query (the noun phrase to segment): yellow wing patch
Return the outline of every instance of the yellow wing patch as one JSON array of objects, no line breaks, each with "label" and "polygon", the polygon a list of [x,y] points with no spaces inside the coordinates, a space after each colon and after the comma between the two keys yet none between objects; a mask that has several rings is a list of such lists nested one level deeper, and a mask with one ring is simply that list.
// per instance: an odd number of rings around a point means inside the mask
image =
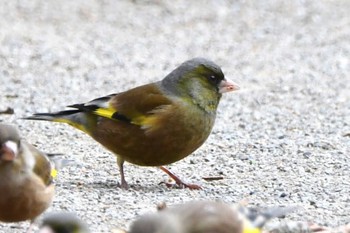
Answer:
[{"label": "yellow wing patch", "polygon": [[[132,124],[141,126],[143,129],[147,129],[154,126],[157,122],[159,119],[159,114],[160,114],[166,111],[166,106],[169,106],[167,105],[163,105],[153,110],[148,112],[147,115],[141,113],[136,111],[131,113],[128,113],[127,116],[126,116],[122,114],[118,114],[119,112],[114,108],[110,106],[111,107],[105,108],[97,108],[94,112],[96,115],[110,119],[115,120],[125,120],[131,123]],[[86,130],[84,130],[84,126],[76,125],[75,123],[74,127],[81,129],[81,130],[86,132]],[[72,125],[72,124],[68,122],[65,123],[68,123]]]},{"label": "yellow wing patch", "polygon": [[113,114],[115,114],[117,112],[116,109],[110,108],[99,108],[94,111],[97,115],[111,119],[113,119]]},{"label": "yellow wing patch", "polygon": [[52,168],[51,171],[51,176],[52,178],[56,178],[58,172],[57,171],[55,168]]},{"label": "yellow wing patch", "polygon": [[[114,115],[118,114],[117,110],[115,108],[109,107],[111,108],[99,108],[94,111],[95,114],[99,116],[114,120],[120,120]],[[149,121],[148,123],[150,117],[149,117],[142,115],[138,115],[140,116],[132,117],[132,118],[130,122],[131,123],[133,124],[142,126],[149,123]]]},{"label": "yellow wing patch", "polygon": [[132,118],[134,119],[130,122],[136,125],[138,125],[142,126],[146,124],[150,117],[143,116],[139,116],[134,118]]},{"label": "yellow wing patch", "polygon": [[132,122],[133,123],[141,126],[142,129],[149,130],[152,128],[152,130],[155,130],[159,126],[159,122],[167,116],[166,114],[170,111],[168,110],[172,107],[169,105],[162,105],[157,108],[149,112],[149,115],[143,115],[135,118]]}]

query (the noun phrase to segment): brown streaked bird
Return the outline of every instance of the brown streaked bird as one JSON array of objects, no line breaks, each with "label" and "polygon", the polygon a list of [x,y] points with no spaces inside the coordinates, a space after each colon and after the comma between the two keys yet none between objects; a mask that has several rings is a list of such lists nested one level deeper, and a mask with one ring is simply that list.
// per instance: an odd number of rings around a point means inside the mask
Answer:
[{"label": "brown streaked bird", "polygon": [[283,216],[296,208],[276,207],[258,211],[241,206],[235,206],[219,202],[209,201],[192,201],[187,203],[167,208],[163,208],[156,213],[146,214],[133,222],[128,233],[212,233],[262,233],[262,228],[266,222],[273,218]]},{"label": "brown streaked bird", "polygon": [[121,188],[128,188],[124,175],[123,165],[125,161],[142,166],[158,166],[169,175],[180,185],[191,188],[201,188],[196,185],[186,184],[162,166],[170,164],[180,160],[189,155],[202,145],[208,137],[213,127],[216,116],[216,112],[222,93],[233,91],[239,89],[237,85],[226,79],[220,67],[211,61],[203,58],[194,58],[183,63],[162,80],[134,88],[127,91],[98,98],[86,103],[70,105],[73,109],[52,113],[39,113],[25,119],[54,121],[67,123],[85,132],[117,156],[117,163],[119,167],[121,176]]},{"label": "brown streaked bird", "polygon": [[[0,222],[16,222],[29,220],[33,222],[35,218],[47,209],[51,203],[54,195],[53,177],[57,172],[52,166],[46,155],[27,142],[21,139],[18,130],[13,126],[5,124],[0,124],[0,188],[1,192],[0,197]],[[30,231],[31,227],[27,230]]]}]

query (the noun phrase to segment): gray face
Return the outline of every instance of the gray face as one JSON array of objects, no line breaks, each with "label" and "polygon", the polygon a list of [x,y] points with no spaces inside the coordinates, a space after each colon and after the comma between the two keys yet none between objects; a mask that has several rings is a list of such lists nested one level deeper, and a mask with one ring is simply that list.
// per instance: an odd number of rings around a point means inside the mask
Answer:
[{"label": "gray face", "polygon": [[225,79],[224,75],[220,67],[213,62],[204,58],[194,58],[183,63],[169,74],[162,80],[162,85],[168,90],[176,94],[179,90],[179,83],[187,83],[191,81],[187,79],[199,78],[199,77],[209,84],[215,89],[218,90],[218,86],[221,81]]}]

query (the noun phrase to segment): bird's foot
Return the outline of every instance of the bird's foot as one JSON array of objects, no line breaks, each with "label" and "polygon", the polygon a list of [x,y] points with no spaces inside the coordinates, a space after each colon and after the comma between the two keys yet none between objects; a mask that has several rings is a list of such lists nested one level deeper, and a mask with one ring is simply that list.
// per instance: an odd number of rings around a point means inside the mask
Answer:
[{"label": "bird's foot", "polygon": [[171,179],[174,181],[174,182],[160,182],[163,183],[169,188],[172,187],[174,187],[174,183],[175,181],[176,186],[180,188],[188,188],[192,190],[198,190],[202,189],[201,186],[195,184],[191,184],[183,182],[182,180],[172,173],[169,170],[162,166],[158,167],[172,178]]},{"label": "bird's foot", "polygon": [[120,184],[119,185],[120,188],[124,190],[128,190],[129,188],[129,186],[125,180],[124,178],[124,180],[122,179]]}]

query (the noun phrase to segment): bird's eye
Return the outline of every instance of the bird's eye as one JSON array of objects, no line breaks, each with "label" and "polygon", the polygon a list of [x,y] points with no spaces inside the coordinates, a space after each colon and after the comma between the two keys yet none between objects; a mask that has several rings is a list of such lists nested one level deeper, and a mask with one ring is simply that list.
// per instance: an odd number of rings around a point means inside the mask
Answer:
[{"label": "bird's eye", "polygon": [[220,81],[220,80],[217,76],[213,75],[209,75],[211,76],[208,76],[208,79],[212,84],[217,85]]}]

